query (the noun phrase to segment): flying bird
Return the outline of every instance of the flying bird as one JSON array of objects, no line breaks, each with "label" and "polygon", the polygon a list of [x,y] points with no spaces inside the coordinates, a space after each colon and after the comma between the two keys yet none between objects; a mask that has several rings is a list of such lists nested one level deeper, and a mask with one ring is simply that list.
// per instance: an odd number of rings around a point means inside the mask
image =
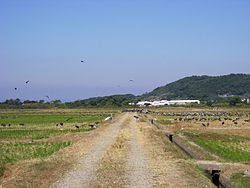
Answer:
[{"label": "flying bird", "polygon": [[49,96],[44,96],[47,97],[49,100]]},{"label": "flying bird", "polygon": [[81,60],[81,63],[84,63],[85,61],[86,60]]},{"label": "flying bird", "polygon": [[28,84],[29,82],[29,80],[28,80],[24,83]]},{"label": "flying bird", "polygon": [[16,90],[17,90],[17,88],[13,88]]},{"label": "flying bird", "polygon": [[135,80],[129,80],[129,82],[133,82]]}]

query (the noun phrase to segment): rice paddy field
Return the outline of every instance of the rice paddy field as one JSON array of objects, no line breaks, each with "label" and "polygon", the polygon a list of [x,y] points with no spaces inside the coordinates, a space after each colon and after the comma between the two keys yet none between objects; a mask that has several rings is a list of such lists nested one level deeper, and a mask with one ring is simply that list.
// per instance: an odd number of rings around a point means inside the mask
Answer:
[{"label": "rice paddy field", "polygon": [[250,177],[245,175],[245,171],[250,170],[250,110],[246,109],[226,109],[206,110],[198,109],[168,110],[163,110],[153,111],[152,115],[158,122],[161,126],[161,128],[174,133],[184,140],[184,142],[199,153],[204,155],[204,159],[208,161],[213,161],[221,163],[223,165],[223,169],[222,173],[233,183],[239,187],[248,187],[250,184]]},{"label": "rice paddy field", "polygon": [[79,109],[75,110],[54,109],[50,110],[0,110],[0,177],[4,174],[6,167],[23,160],[41,159],[45,159],[58,151],[75,143],[80,134],[97,128],[102,125],[103,120],[108,116],[115,115],[118,111],[113,110]]},{"label": "rice paddy field", "polygon": [[[118,115],[121,111],[112,109],[66,109],[28,110],[0,110],[0,180],[15,164],[18,168],[20,162],[39,160],[34,163],[29,163],[33,170],[37,170],[39,175],[44,173],[41,179],[48,176],[47,173],[50,169],[56,169],[58,164],[66,163],[68,161],[49,160],[53,155],[60,156],[60,152],[75,145],[79,141],[89,133],[98,134],[91,130],[96,129],[101,133],[101,129],[105,124],[104,119],[112,114],[114,116]],[[250,177],[245,175],[245,171],[250,169],[250,110],[246,109],[204,109],[182,108],[161,108],[157,109],[149,109],[148,114],[144,114],[146,119],[154,118],[162,130],[172,132],[184,140],[188,147],[192,148],[197,152],[204,156],[204,161],[217,162],[223,165],[222,174],[226,176],[231,182],[239,187],[248,187],[250,184]],[[89,145],[92,140],[87,140]],[[70,153],[70,149],[65,153]],[[91,134],[87,137],[91,138]]]}]

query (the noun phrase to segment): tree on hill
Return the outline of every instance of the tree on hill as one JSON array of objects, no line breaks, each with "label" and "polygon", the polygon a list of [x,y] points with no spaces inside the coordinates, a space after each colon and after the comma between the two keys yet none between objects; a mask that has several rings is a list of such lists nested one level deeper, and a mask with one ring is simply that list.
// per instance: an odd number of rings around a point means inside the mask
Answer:
[{"label": "tree on hill", "polygon": [[241,98],[239,97],[232,97],[228,99],[228,102],[230,106],[236,106],[236,104],[241,103]]}]

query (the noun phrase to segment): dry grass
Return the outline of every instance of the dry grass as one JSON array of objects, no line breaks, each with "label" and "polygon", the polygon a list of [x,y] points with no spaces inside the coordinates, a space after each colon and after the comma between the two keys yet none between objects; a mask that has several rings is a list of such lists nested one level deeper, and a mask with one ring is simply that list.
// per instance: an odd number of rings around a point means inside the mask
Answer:
[{"label": "dry grass", "polygon": [[129,125],[130,120],[127,120],[122,126],[122,127],[113,143],[105,153],[100,162],[98,171],[97,172],[98,181],[92,186],[95,187],[124,187],[126,179],[124,178],[125,174],[125,166],[127,155],[128,149],[128,143],[130,136],[130,132],[127,126],[128,123]]},{"label": "dry grass", "polygon": [[213,187],[209,180],[201,173],[193,162],[193,161],[187,159],[187,158],[181,151],[168,141],[165,136],[161,132],[154,129],[153,126],[146,123],[141,123],[138,128],[139,130],[142,128],[141,132],[142,132],[140,140],[143,148],[148,159],[151,168],[154,174],[154,181],[157,187]]}]

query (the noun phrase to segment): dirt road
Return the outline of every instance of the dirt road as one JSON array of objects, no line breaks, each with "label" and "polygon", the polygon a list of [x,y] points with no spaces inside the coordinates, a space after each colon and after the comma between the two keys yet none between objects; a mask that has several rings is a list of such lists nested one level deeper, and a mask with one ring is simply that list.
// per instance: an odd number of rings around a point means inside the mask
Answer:
[{"label": "dirt road", "polygon": [[82,157],[74,166],[71,170],[66,173],[63,177],[50,187],[56,187],[60,188],[65,187],[89,187],[91,183],[92,182],[96,181],[96,177],[95,174],[97,167],[98,163],[100,160],[106,149],[111,145],[121,126],[128,117],[128,115],[124,115],[118,122],[111,124],[109,128],[105,130],[105,132],[100,136],[96,142],[96,144],[90,149],[88,153],[83,156]]},{"label": "dirt road", "polygon": [[213,187],[209,180],[202,175],[191,160],[188,159],[172,145],[152,126],[142,118],[136,119],[132,116],[135,114],[124,113],[116,122],[111,123],[107,129],[98,137],[87,153],[82,156],[69,171],[64,174],[61,178],[51,185],[52,188],[57,187],[143,187]]}]

